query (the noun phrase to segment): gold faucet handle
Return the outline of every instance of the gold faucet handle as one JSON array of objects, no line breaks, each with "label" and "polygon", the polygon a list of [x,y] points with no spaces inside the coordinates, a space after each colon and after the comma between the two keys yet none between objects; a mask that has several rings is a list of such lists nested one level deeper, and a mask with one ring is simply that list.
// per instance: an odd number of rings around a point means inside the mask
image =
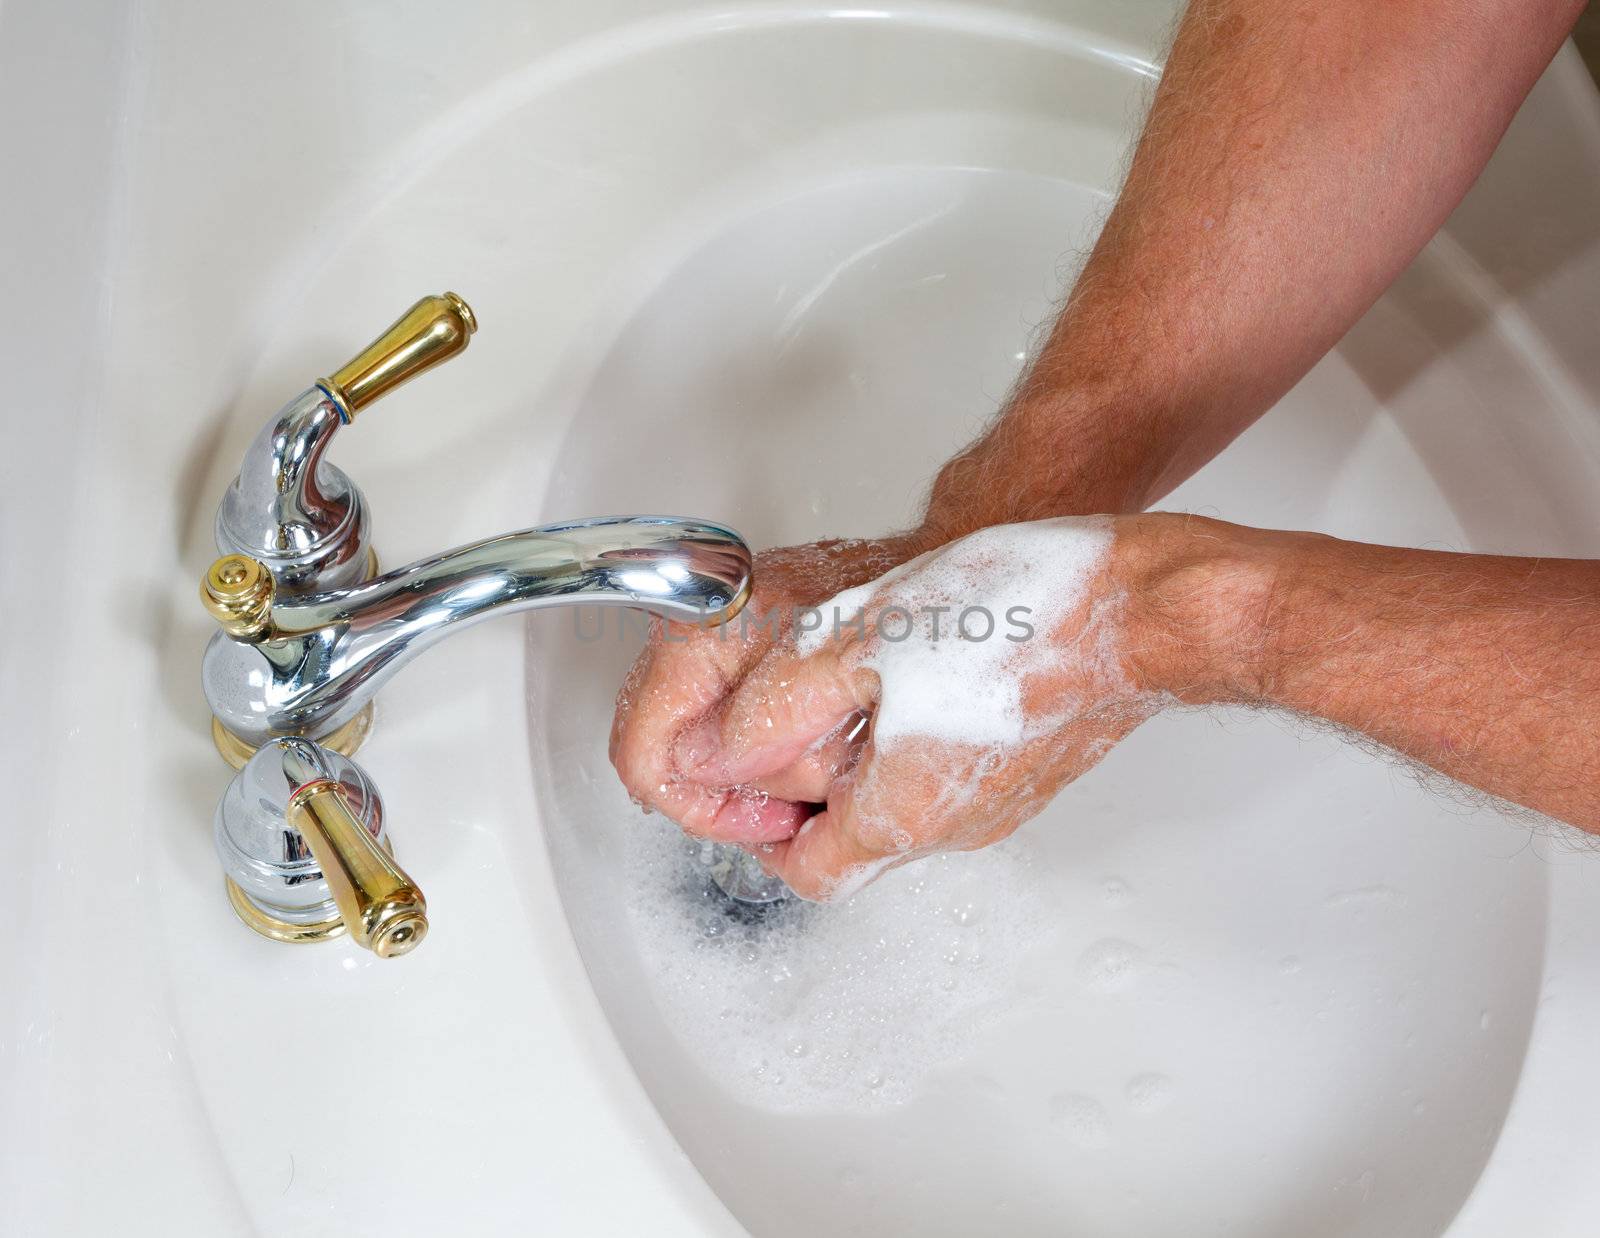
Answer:
[{"label": "gold faucet handle", "polygon": [[319,385],[339,406],[342,419],[348,423],[358,411],[401,384],[463,351],[477,326],[473,311],[459,295],[448,291],[441,295],[423,297],[370,345]]},{"label": "gold faucet handle", "polygon": [[274,578],[263,563],[247,556],[235,554],[217,559],[208,569],[201,582],[200,594],[203,604],[230,637],[253,642],[267,635],[271,627],[271,613],[275,592]]},{"label": "gold faucet handle", "polygon": [[384,958],[403,956],[421,943],[429,929],[424,894],[355,817],[335,782],[325,779],[304,784],[292,796],[287,807],[287,822],[303,836],[323,873],[346,929],[357,943]]}]

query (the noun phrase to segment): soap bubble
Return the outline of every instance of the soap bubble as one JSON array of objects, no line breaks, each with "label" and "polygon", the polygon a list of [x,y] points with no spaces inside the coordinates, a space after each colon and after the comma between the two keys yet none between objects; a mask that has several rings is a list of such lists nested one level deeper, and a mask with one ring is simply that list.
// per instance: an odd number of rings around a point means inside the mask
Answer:
[{"label": "soap bubble", "polygon": [[643,957],[645,979],[674,1037],[700,1065],[710,1083],[747,1104],[788,1113],[868,1109],[905,1102],[934,1070],[955,1061],[1018,991],[1025,958],[1052,923],[1040,878],[1028,860],[1027,841],[1017,839],[977,852],[936,855],[889,873],[850,898],[823,906],[789,899],[758,918],[740,917],[708,883],[699,845],[686,846],[676,830],[641,820],[632,823],[623,871],[630,888],[624,903]]}]

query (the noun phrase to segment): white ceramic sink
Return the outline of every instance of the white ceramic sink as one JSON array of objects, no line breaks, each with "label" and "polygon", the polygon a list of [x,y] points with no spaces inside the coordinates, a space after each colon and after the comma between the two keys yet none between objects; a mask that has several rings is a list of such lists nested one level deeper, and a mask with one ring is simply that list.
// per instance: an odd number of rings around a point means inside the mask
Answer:
[{"label": "white ceramic sink", "polygon": [[[260,422],[422,292],[456,289],[483,324],[468,354],[365,413],[333,450],[366,491],[387,565],[542,519],[663,510],[729,521],[759,546],[903,525],[931,471],[996,408],[1102,213],[1170,4],[697,8],[623,1],[397,14],[375,4],[234,14],[159,3],[75,17],[28,2],[0,8],[0,154],[31,177],[0,209],[9,236],[5,363],[13,384],[0,527],[11,947],[0,964],[0,1233],[601,1234],[1589,1235],[1599,1205],[1600,1079],[1588,1035],[1600,1013],[1600,857],[1432,791],[1383,761],[1273,718],[1170,716],[1148,725],[1006,847],[902,870],[843,906],[742,926],[701,898],[673,830],[631,809],[604,757],[611,699],[637,639],[582,640],[566,615],[485,625],[442,645],[388,686],[362,760],[384,792],[399,855],[428,893],[434,929],[416,955],[386,963],[346,945],[288,948],[251,936],[228,910],[208,833],[228,773],[210,748],[197,665],[209,624],[194,597],[217,500]],[[1600,104],[1571,51],[1560,57],[1448,229],[1324,364],[1170,505],[1369,540],[1527,553],[1600,555]]]}]

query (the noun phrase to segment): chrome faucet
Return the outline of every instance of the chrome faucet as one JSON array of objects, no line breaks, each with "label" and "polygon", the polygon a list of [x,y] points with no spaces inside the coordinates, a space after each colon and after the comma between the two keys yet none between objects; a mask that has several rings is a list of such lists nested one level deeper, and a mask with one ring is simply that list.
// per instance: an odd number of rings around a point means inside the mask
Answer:
[{"label": "chrome faucet", "polygon": [[[333,434],[371,400],[463,349],[477,325],[467,303],[450,293],[422,299],[355,360],[284,407],[255,439],[217,514],[216,539],[221,554],[200,584],[202,600],[220,625],[203,654],[202,681],[218,750],[238,770],[259,750],[288,736],[316,742],[316,750],[349,756],[367,735],[375,691],[412,658],[451,633],[496,614],[551,606],[586,604],[633,607],[684,622],[715,625],[735,616],[751,594],[751,554],[737,532],[709,521],[663,516],[611,516],[536,527],[481,540],[376,576],[367,505],[353,482],[322,457]],[[246,912],[235,895],[235,908],[250,926],[282,940],[309,940],[296,924],[280,923],[259,905]]]},{"label": "chrome faucet", "polygon": [[204,656],[202,680],[207,699],[220,726],[254,749],[277,735],[302,735],[338,747],[330,738],[354,722],[379,687],[417,654],[463,627],[503,612],[584,603],[632,606],[685,622],[722,622],[743,604],[749,589],[750,555],[738,534],[717,524],[670,517],[618,516],[527,529],[467,545],[353,586],[274,600],[274,579],[258,561],[239,556],[222,557],[209,570],[202,591],[225,629],[213,636]]}]

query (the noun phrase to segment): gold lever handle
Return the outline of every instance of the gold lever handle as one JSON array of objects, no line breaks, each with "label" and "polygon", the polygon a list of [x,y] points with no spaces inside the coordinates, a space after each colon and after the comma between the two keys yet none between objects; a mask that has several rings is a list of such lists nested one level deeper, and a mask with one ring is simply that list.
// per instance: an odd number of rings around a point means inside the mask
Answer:
[{"label": "gold lever handle", "polygon": [[476,319],[468,304],[455,293],[449,292],[422,298],[369,346],[319,385],[339,404],[345,420],[391,390],[462,351],[477,328]]},{"label": "gold lever handle", "polygon": [[336,783],[322,779],[301,786],[290,799],[286,815],[289,824],[301,833],[321,868],[346,929],[357,943],[385,959],[406,954],[422,942],[428,930],[425,896],[351,812]]}]

